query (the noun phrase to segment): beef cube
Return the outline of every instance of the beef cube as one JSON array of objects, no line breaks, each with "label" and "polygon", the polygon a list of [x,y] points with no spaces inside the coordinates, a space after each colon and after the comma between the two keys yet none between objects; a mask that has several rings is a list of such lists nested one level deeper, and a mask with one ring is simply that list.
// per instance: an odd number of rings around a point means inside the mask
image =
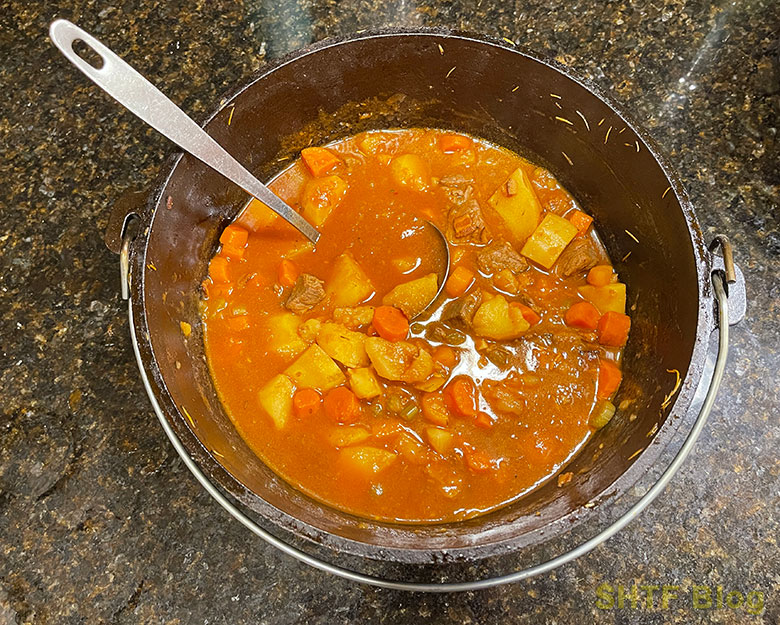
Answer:
[{"label": "beef cube", "polygon": [[602,251],[598,249],[595,243],[591,238],[585,237],[576,237],[564,250],[560,255],[555,266],[555,272],[562,277],[568,277],[582,273],[605,261],[606,257]]},{"label": "beef cube", "polygon": [[313,275],[304,273],[299,276],[288,297],[284,305],[288,309],[297,314],[300,314],[308,311],[325,298],[325,292],[323,286],[324,283]]},{"label": "beef cube", "polygon": [[495,274],[505,269],[507,269],[513,273],[520,273],[528,269],[528,262],[507,242],[501,243],[493,243],[478,253],[477,257],[477,261],[480,271],[486,274]]},{"label": "beef cube", "polygon": [[446,305],[442,313],[441,320],[450,323],[454,322],[462,325],[470,326],[473,319],[474,315],[482,302],[482,295],[480,289],[474,289],[472,292]]},{"label": "beef cube", "polygon": [[486,243],[489,237],[481,210],[477,202],[472,200],[461,205],[453,207],[449,212],[447,221],[446,234],[448,240],[453,243]]}]

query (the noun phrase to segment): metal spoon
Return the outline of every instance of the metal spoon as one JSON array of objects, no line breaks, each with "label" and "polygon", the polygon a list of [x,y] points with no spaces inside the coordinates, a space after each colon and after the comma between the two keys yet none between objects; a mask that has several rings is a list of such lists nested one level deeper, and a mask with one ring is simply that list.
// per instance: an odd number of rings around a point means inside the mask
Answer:
[{"label": "metal spoon", "polygon": [[[58,19],[49,26],[50,38],[63,55],[97,85],[126,108],[187,152],[194,156],[233,182],[269,207],[316,245],[321,234],[299,214],[258,180],[176,105],[140,74],[103,44],[79,27],[64,19]],[[78,40],[82,41],[102,58],[102,66],[98,68],[92,66],[75,52],[72,45]]]},{"label": "metal spoon", "polygon": [[[321,234],[299,214],[257,179],[200,127],[158,89],[108,48],[84,30],[64,19],[58,19],[49,26],[50,38],[63,55],[97,85],[126,108],[184,150],[208,165],[269,207],[316,245]],[[443,268],[439,273],[439,291],[425,310],[437,299],[443,288],[449,272],[450,258],[446,237],[435,224],[425,221],[426,225],[438,235],[444,258]],[[73,48],[74,41],[82,41],[102,58],[102,65],[97,69],[77,54]]]}]

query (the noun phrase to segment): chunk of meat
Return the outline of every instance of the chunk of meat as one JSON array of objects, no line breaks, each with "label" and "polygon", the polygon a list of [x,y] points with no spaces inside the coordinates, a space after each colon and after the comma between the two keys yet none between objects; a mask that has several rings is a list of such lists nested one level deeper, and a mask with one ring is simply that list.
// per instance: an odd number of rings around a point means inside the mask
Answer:
[{"label": "chunk of meat", "polygon": [[474,315],[482,302],[482,294],[479,289],[475,289],[470,293],[448,304],[442,312],[441,320],[452,323],[453,322],[470,326],[473,320]]},{"label": "chunk of meat", "polygon": [[513,273],[520,273],[527,270],[529,266],[527,262],[507,241],[500,243],[494,243],[480,251],[477,255],[477,261],[480,271],[486,274],[495,274],[505,269],[507,269]]},{"label": "chunk of meat", "polygon": [[476,201],[471,200],[459,205],[453,206],[449,212],[447,221],[446,234],[448,240],[453,243],[486,243],[489,239],[489,235],[486,229],[486,225],[480,207]]},{"label": "chunk of meat", "polygon": [[454,204],[459,205],[464,203],[470,199],[473,193],[473,180],[461,175],[456,174],[445,176],[440,179],[439,184],[449,201]]},{"label": "chunk of meat", "polygon": [[597,247],[594,241],[588,237],[576,237],[564,250],[560,255],[555,265],[555,272],[562,277],[567,277],[584,272],[599,264],[604,260],[605,256]]},{"label": "chunk of meat", "polygon": [[312,308],[325,298],[325,293],[323,285],[324,283],[313,275],[304,273],[299,276],[288,297],[284,304],[286,308],[297,314],[304,313]]}]

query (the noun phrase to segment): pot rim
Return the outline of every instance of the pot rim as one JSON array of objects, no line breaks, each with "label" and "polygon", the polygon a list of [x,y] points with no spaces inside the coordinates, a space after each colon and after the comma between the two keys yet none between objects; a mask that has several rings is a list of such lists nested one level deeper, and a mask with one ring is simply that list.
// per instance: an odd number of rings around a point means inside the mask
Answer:
[{"label": "pot rim", "polygon": [[[685,191],[679,175],[664,152],[645,129],[608,94],[586,77],[552,59],[547,59],[521,46],[508,44],[507,40],[450,29],[426,28],[382,28],[319,41],[269,62],[243,83],[230,89],[219,99],[220,105],[212,112],[198,119],[202,126],[206,126],[248,89],[281,68],[319,51],[368,39],[411,36],[448,40],[462,40],[503,49],[551,68],[588,91],[607,105],[643,143],[664,174],[681,208],[692,246],[697,276],[697,311],[696,334],[688,369],[677,394],[656,434],[619,477],[587,502],[548,524],[517,537],[484,542],[478,545],[446,549],[447,554],[457,560],[475,561],[547,542],[567,533],[577,525],[595,519],[600,504],[623,494],[646,473],[651,470],[662,453],[677,436],[677,432],[692,425],[691,403],[701,380],[710,336],[715,324],[713,311],[714,301],[710,279],[712,261],[692,205]],[[262,499],[266,512],[258,513],[245,501],[249,497],[257,497],[226,469],[201,442],[187,424],[185,416],[169,395],[151,343],[145,305],[146,256],[149,236],[156,212],[183,153],[175,151],[164,161],[141,215],[142,229],[131,245],[131,273],[141,278],[131,281],[130,308],[137,359],[148,381],[147,390],[157,416],[171,424],[175,418],[183,425],[184,436],[179,435],[191,459],[230,496],[281,530],[305,539],[313,545],[324,546],[338,554],[356,555],[370,559],[413,564],[432,563],[430,552],[441,553],[440,549],[379,546],[336,535],[288,514]]]}]

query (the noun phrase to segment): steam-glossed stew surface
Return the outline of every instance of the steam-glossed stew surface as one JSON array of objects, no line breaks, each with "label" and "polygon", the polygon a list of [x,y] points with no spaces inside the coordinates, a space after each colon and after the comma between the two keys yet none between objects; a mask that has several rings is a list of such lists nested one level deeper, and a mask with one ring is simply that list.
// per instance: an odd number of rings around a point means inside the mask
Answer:
[{"label": "steam-glossed stew surface", "polygon": [[[558,473],[596,429],[606,424],[615,410],[610,400],[621,380],[619,360],[631,323],[625,312],[625,291],[595,233],[591,220],[549,172],[506,150],[473,138],[428,128],[364,133],[321,148],[309,148],[269,186],[323,233],[317,249],[262,204],[253,200],[223,234],[203,285],[202,316],[209,367],[224,408],[249,446],[278,474],[305,493],[332,506],[364,517],[401,522],[433,522],[466,519],[506,504]],[[422,310],[437,291],[442,256],[426,219],[438,225],[450,243],[451,265],[444,292],[427,310]],[[564,472],[557,477],[560,484],[572,477]]]}]

